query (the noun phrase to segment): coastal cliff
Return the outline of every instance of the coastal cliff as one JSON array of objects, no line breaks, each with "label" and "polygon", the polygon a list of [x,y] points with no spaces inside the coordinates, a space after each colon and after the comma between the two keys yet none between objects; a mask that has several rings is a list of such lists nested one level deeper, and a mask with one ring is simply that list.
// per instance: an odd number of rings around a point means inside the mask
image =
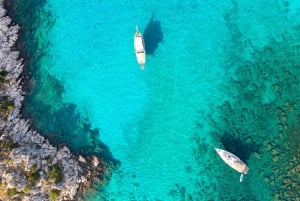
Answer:
[{"label": "coastal cliff", "polygon": [[19,52],[13,49],[18,38],[19,25],[13,25],[12,21],[3,7],[4,1],[0,0],[0,200],[75,200],[79,194],[91,186],[92,183],[99,181],[100,176],[104,175],[108,170],[103,159],[93,156],[89,157],[77,156],[71,153],[68,147],[56,147],[51,145],[48,140],[32,129],[28,120],[22,118],[20,111],[25,94],[22,88],[22,82],[21,75],[23,68],[23,61],[19,56]]}]

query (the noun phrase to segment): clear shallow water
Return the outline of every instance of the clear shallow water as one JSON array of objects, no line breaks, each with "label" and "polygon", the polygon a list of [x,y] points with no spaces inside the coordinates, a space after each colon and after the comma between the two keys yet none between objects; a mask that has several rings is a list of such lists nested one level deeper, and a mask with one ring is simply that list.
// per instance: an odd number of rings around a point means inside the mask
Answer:
[{"label": "clear shallow water", "polygon": [[[184,38],[195,32],[200,32],[204,16],[199,18],[199,23],[189,27],[181,27],[189,21],[184,13],[173,20],[169,25],[162,22],[160,18],[170,21],[173,17],[170,15],[181,13],[175,6],[166,4],[158,5],[154,2],[146,8],[136,2],[125,2],[121,4],[103,3],[98,2],[82,4],[83,9],[73,8],[73,1],[71,2],[53,3],[53,14],[56,19],[56,24],[51,30],[49,37],[51,41],[51,57],[55,58],[49,72],[64,83],[65,91],[63,95],[65,102],[75,102],[80,111],[88,114],[92,121],[98,125],[105,124],[101,126],[101,130],[106,129],[114,129],[118,130],[123,121],[129,122],[147,110],[148,105],[156,107],[156,103],[152,104],[152,100],[170,107],[175,106],[174,101],[178,101],[178,97],[182,98],[180,102],[190,102],[190,104],[198,104],[203,101],[205,96],[195,103],[193,101],[196,97],[200,97],[198,93],[213,94],[208,87],[214,89],[222,77],[219,61],[211,61],[203,60],[212,54],[222,58],[222,53],[219,49],[224,41],[218,44],[206,40],[203,35],[195,36],[188,42]],[[151,19],[152,14],[161,22],[164,33],[164,39],[154,56],[148,56],[149,66],[146,72],[142,72],[136,66],[135,56],[132,51],[132,24],[140,24],[142,30]],[[129,10],[133,5],[144,8],[144,13],[137,23],[137,14]],[[152,13],[160,6],[164,6],[171,12],[162,12]],[[207,83],[211,77],[217,77],[216,83]],[[70,16],[66,16],[65,10],[73,9]],[[225,36],[225,31],[220,27],[220,35]],[[77,19],[78,14],[82,14],[82,20]],[[203,46],[207,48],[195,51]],[[183,92],[186,97],[180,97]],[[188,53],[189,48],[194,51]],[[185,65],[188,61],[192,65]],[[195,82],[202,82],[196,86]],[[115,9],[109,12],[113,6]],[[112,15],[117,12],[120,15]],[[217,16],[221,22],[221,16]],[[67,38],[71,39],[63,42]],[[110,21],[106,22],[108,17]],[[117,113],[120,118],[116,117]],[[121,12],[127,10],[129,12]],[[212,25],[208,25],[213,29]],[[197,61],[193,61],[195,57]]]},{"label": "clear shallow water", "polygon": [[[100,138],[110,149],[115,157],[121,161],[121,167],[115,172],[109,185],[105,190],[109,195],[109,199],[128,200],[153,199],[172,200],[176,195],[170,196],[171,191],[177,191],[176,185],[182,186],[190,194],[189,190],[194,188],[192,180],[199,168],[193,153],[193,137],[196,130],[197,110],[205,105],[216,104],[221,95],[219,88],[225,73],[220,64],[224,56],[222,52],[223,44],[227,41],[225,26],[221,13],[212,13],[225,8],[226,4],[211,7],[207,4],[197,4],[197,9],[188,3],[181,5],[152,2],[148,5],[136,2],[126,2],[116,4],[105,2],[81,3],[81,9],[75,8],[73,1],[59,4],[50,2],[56,22],[49,37],[52,42],[51,52],[54,62],[49,72],[64,83],[65,92],[63,96],[65,101],[75,103],[81,114],[87,114],[93,126],[100,127]],[[133,51],[132,42],[135,24],[139,25],[142,32],[153,16],[153,21],[159,21],[162,27],[163,35],[163,41],[153,55],[148,56],[145,71],[141,71],[136,62]],[[140,13],[131,12],[140,7],[145,10]],[[208,38],[205,33],[210,33],[214,30],[218,30]],[[195,24],[189,22],[191,18],[196,18]],[[165,7],[164,12],[156,10],[160,7]],[[209,15],[198,15],[199,10]],[[208,60],[212,56],[220,60]],[[70,15],[66,15],[65,10],[70,10]],[[204,20],[211,22],[203,24]],[[210,98],[216,101],[211,103]],[[208,106],[205,112],[210,111]],[[204,19],[210,16],[210,20]]]},{"label": "clear shallow water", "polygon": [[[171,2],[149,1],[145,2],[135,1],[116,3],[105,1],[60,1],[48,0],[43,8],[49,12],[54,22],[53,26],[48,27],[47,36],[48,44],[43,58],[39,61],[37,71],[42,84],[36,84],[34,95],[27,103],[27,113],[32,113],[35,126],[46,133],[57,133],[55,137],[82,149],[80,144],[86,131],[90,135],[100,134],[99,138],[87,138],[86,143],[100,140],[106,144],[114,157],[120,161],[121,165],[113,174],[109,184],[86,196],[86,200],[266,200],[286,198],[288,194],[295,195],[296,191],[289,192],[287,185],[297,189],[298,184],[294,180],[297,168],[286,175],[287,169],[277,167],[292,161],[293,167],[300,160],[291,153],[299,153],[297,148],[298,130],[296,125],[298,112],[298,56],[297,19],[299,6],[294,2],[255,2],[209,1],[203,2],[195,1]],[[146,30],[151,20],[161,23],[162,39],[153,55],[148,55],[145,70],[141,71],[136,62],[132,47],[135,24],[139,25],[142,32]],[[238,180],[239,175],[224,164],[216,155],[213,149],[215,146],[224,148],[235,153],[248,163],[250,171],[241,185]],[[34,118],[46,112],[56,118]],[[37,38],[45,35],[37,32]],[[85,127],[79,122],[87,122]]]}]

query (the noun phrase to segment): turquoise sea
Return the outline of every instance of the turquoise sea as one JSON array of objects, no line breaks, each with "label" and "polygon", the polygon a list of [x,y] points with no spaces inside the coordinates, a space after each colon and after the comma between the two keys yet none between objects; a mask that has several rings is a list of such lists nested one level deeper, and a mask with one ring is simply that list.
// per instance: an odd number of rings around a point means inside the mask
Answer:
[{"label": "turquoise sea", "polygon": [[[22,27],[19,45],[26,63],[25,88],[27,95],[23,109],[23,116],[31,119],[33,126],[55,144],[67,144],[73,152],[83,154],[100,154],[116,167],[107,183],[97,186],[84,196],[85,201],[203,201],[213,200],[236,201],[300,200],[300,17],[300,2],[296,0],[199,0],[165,1],[151,0],[145,1],[129,0],[119,1],[97,0],[84,1],[76,0],[13,0],[6,3],[14,19]],[[223,148],[235,154],[248,164],[250,169],[243,182],[239,183],[239,174],[222,162],[215,151],[215,147]],[[136,24],[144,36],[147,54],[145,70],[140,70],[133,49],[133,38]]]}]

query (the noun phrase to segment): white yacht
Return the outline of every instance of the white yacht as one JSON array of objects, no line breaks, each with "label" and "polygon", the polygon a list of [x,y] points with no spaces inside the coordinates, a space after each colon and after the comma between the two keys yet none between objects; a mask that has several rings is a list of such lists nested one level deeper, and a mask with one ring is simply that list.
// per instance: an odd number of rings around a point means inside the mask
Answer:
[{"label": "white yacht", "polygon": [[243,175],[247,173],[249,169],[245,163],[235,155],[229,152],[222,149],[216,148],[215,149],[218,154],[226,164],[240,173],[241,173],[240,180],[241,183],[243,180]]},{"label": "white yacht", "polygon": [[134,36],[134,47],[137,60],[138,64],[141,66],[141,70],[144,70],[144,66],[146,61],[146,55],[145,46],[142,34],[139,31],[138,26],[136,26],[136,32]]}]

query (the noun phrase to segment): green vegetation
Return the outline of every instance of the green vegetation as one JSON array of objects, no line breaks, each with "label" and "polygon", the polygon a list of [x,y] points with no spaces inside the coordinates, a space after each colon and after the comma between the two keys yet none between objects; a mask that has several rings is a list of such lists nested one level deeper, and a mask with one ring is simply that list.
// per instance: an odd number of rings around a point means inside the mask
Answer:
[{"label": "green vegetation", "polygon": [[49,193],[49,197],[51,201],[53,201],[57,200],[57,199],[60,195],[61,191],[57,189],[52,189]]},{"label": "green vegetation", "polygon": [[50,155],[49,155],[45,157],[44,160],[49,161],[51,159]]},{"label": "green vegetation", "polygon": [[29,194],[31,191],[32,190],[30,186],[25,186],[23,190],[21,191],[25,194]]},{"label": "green vegetation", "polygon": [[10,150],[18,147],[16,143],[13,142],[12,138],[8,138],[5,142],[5,147],[9,148]]},{"label": "green vegetation", "polygon": [[[12,109],[14,108],[14,101],[8,98],[10,97],[3,95],[1,95],[0,98],[0,115],[7,117]],[[8,74],[8,72],[4,70],[0,71],[0,84],[1,90],[3,85],[3,84],[7,83],[7,82],[5,78]]]},{"label": "green vegetation", "polygon": [[37,183],[40,179],[40,175],[38,171],[37,166],[35,163],[32,167],[31,165],[30,171],[26,173],[26,178],[29,184],[33,185]]},{"label": "green vegetation", "polygon": [[5,70],[1,70],[3,71],[0,71],[0,77],[4,77],[3,78],[7,76],[9,72]]},{"label": "green vegetation", "polygon": [[10,164],[12,160],[11,156],[10,158],[9,156],[6,161],[7,164]]},{"label": "green vegetation", "polygon": [[59,165],[57,164],[55,164],[51,166],[48,171],[47,174],[48,177],[50,182],[57,183],[61,182],[63,178],[62,171]]},{"label": "green vegetation", "polygon": [[26,177],[29,184],[36,184],[40,179],[40,174],[38,172],[34,172],[36,173],[29,174],[28,173]]},{"label": "green vegetation", "polygon": [[4,70],[3,70],[1,71],[0,72],[0,83],[4,83],[6,81],[5,78],[8,74],[8,72]]},{"label": "green vegetation", "polygon": [[12,138],[9,138],[5,140],[0,140],[0,150],[11,150],[15,148],[18,148],[19,146],[18,144],[13,142]]},{"label": "green vegetation", "polygon": [[35,164],[31,166],[30,171],[32,174],[36,172],[37,170],[37,164]]},{"label": "green vegetation", "polygon": [[0,99],[0,114],[6,117],[8,116],[10,112],[14,107],[14,102],[11,100],[10,100],[8,96],[1,96]]},{"label": "green vegetation", "polygon": [[13,196],[20,194],[19,193],[16,189],[17,188],[8,188],[7,191],[7,196],[10,200]]},{"label": "green vegetation", "polygon": [[4,78],[0,76],[0,82],[1,84],[5,82],[5,79]]},{"label": "green vegetation", "polygon": [[9,100],[8,96],[4,96],[0,98],[1,109],[12,109],[14,106],[14,102],[11,100]]}]

